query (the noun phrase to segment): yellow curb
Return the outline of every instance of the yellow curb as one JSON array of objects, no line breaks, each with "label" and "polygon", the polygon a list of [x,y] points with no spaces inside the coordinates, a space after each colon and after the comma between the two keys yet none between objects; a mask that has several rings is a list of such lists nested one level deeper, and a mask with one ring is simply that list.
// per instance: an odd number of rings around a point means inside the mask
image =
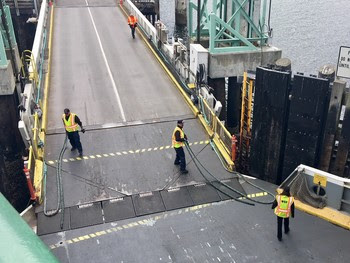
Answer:
[{"label": "yellow curb", "polygon": [[326,207],[322,209],[315,208],[309,205],[305,204],[298,200],[295,200],[295,206],[297,209],[307,213],[318,217],[337,225],[349,230],[350,230],[350,215],[345,214],[337,210],[333,209],[329,207]]}]

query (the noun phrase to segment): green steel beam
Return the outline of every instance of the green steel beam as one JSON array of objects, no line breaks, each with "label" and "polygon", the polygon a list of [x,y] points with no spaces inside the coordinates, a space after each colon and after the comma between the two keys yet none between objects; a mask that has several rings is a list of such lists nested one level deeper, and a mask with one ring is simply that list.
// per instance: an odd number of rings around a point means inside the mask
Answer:
[{"label": "green steel beam", "polygon": [[[9,33],[11,44],[12,47],[16,46],[16,40],[15,36],[14,29],[10,12],[10,9],[8,5],[4,5],[3,7],[4,9],[4,15],[7,27],[9,31]],[[5,26],[2,23],[2,18],[0,21],[1,34],[2,32],[3,39],[5,46],[5,48],[9,49],[10,47],[8,38],[5,30]],[[1,8],[0,11],[0,17],[3,15],[2,12]]]},{"label": "green steel beam", "polygon": [[[256,50],[258,45],[265,45],[268,38],[262,31],[261,21],[258,21],[259,25],[256,25],[253,20],[254,8],[254,1],[243,0],[212,0],[212,13],[208,14],[207,4],[207,0],[205,0],[200,8],[201,12],[200,26],[201,30],[201,36],[206,36],[209,31],[209,51],[213,53],[217,53],[252,50]],[[193,29],[193,20],[194,12],[199,9],[194,2],[189,1],[189,12],[188,16],[189,26],[189,36],[192,37],[196,35],[196,30]],[[248,32],[243,36],[240,30],[240,25],[243,18],[248,24]],[[231,1],[232,7],[232,14],[228,20],[226,19],[227,1]],[[263,3],[262,17],[265,17],[266,13],[266,0],[261,0]],[[250,3],[249,7],[246,6]]]},{"label": "green steel beam", "polygon": [[[249,13],[249,17],[253,16],[254,9],[254,5],[250,0]],[[248,38],[251,38],[252,36],[252,28],[250,24],[248,24],[248,33],[247,31],[248,35],[247,33]],[[254,22],[253,23],[254,25]],[[259,32],[260,34],[260,31]]]},{"label": "green steel beam", "polygon": [[[241,41],[240,39],[234,38],[231,36],[228,36],[232,38],[227,39],[220,39],[215,41],[215,43],[232,43],[230,42],[236,43],[240,43]],[[250,41],[259,41],[262,39],[260,38],[249,38]]]},{"label": "green steel beam", "polygon": [[231,24],[230,21],[231,19],[228,20],[228,24],[230,24],[231,25],[234,21],[235,23],[235,28],[238,32],[240,30],[241,18],[240,13],[239,11],[241,7],[242,9],[242,6],[241,5],[237,6],[236,5],[235,3],[232,3],[232,5],[234,8],[233,12],[232,13],[234,17],[235,15],[235,18],[233,18]]},{"label": "green steel beam", "polygon": [[[210,31],[209,50],[210,53],[218,53],[229,52],[247,50],[257,50],[257,49],[248,39],[244,37],[237,31],[231,27],[231,26],[224,22],[218,17],[214,14],[209,15],[211,23]],[[238,39],[243,43],[247,46],[233,47],[217,47],[216,44],[215,37],[212,37],[216,34],[217,24],[221,24],[224,28],[231,33]]]},{"label": "green steel beam", "polygon": [[212,0],[212,11],[216,16],[217,12],[217,0]]},{"label": "green steel beam", "polygon": [[8,64],[4,44],[2,36],[2,34],[0,34],[0,67],[5,68],[3,67],[7,67]]},{"label": "green steel beam", "polygon": [[59,262],[56,257],[52,254],[50,250],[32,230],[0,192],[0,237],[0,262],[22,262],[31,263],[44,262],[49,263],[53,262],[57,263]]},{"label": "green steel beam", "polygon": [[[245,0],[241,3],[238,2],[238,0],[231,0],[240,8],[237,8],[235,12],[228,21],[227,23],[230,24],[234,21],[235,17],[238,16],[240,22],[240,17],[241,13],[242,15],[253,29],[260,38],[263,37],[262,34],[262,33],[256,26],[252,20],[243,8],[248,2],[248,0]],[[219,33],[219,38],[225,29],[223,28]],[[236,26],[236,30],[239,31],[239,27],[237,28]]]},{"label": "green steel beam", "polygon": [[265,24],[266,14],[266,6],[267,0],[261,0],[262,2],[263,7],[261,16],[260,21],[261,28],[263,29]]}]

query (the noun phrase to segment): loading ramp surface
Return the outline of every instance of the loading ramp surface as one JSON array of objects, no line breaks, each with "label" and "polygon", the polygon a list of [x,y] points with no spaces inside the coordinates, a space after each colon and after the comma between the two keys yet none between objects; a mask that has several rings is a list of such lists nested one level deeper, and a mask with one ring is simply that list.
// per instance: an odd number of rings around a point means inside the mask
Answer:
[{"label": "loading ramp surface", "polygon": [[[202,205],[129,219],[41,236],[42,240],[51,248],[53,253],[63,262],[287,262],[346,262],[350,255],[348,248],[350,232],[318,218],[296,211],[295,218],[290,221],[291,230],[288,235],[283,234],[283,241],[279,242],[276,237],[277,229],[277,220],[270,206],[258,205],[253,207],[233,201],[226,201]],[[254,179],[255,183],[271,191],[277,187]],[[255,189],[242,182],[243,189],[249,194],[257,193]],[[268,197],[260,194],[253,198],[260,201],[267,201]]]},{"label": "loading ramp surface", "polygon": [[[59,1],[54,14],[52,68],[49,101],[49,108],[45,155],[47,165],[46,190],[47,210],[54,210],[57,204],[56,170],[58,157],[64,143],[65,135],[61,118],[63,109],[67,107],[79,116],[87,132],[80,135],[85,155],[80,159],[75,151],[71,152],[69,142],[62,163],[62,172],[64,195],[64,203],[73,225],[85,226],[101,223],[99,208],[91,208],[91,218],[75,224],[75,215],[80,211],[77,206],[94,204],[116,198],[133,195],[133,203],[136,204],[136,194],[158,191],[206,182],[187,155],[187,167],[190,172],[187,176],[180,175],[178,166],[174,166],[175,152],[171,145],[171,135],[178,119],[185,119],[185,131],[189,139],[191,147],[198,159],[221,180],[232,179],[233,175],[223,169],[220,161],[210,146],[207,134],[171,81],[138,34],[137,39],[132,39],[124,16],[113,1]],[[50,219],[43,219],[43,205],[36,210],[39,215],[39,223],[50,224]],[[54,227],[48,231],[56,231],[57,219],[52,218]],[[135,208],[135,216],[143,214]],[[44,229],[39,226],[39,232],[48,233]],[[195,199],[193,203],[204,203]],[[72,228],[71,221],[67,229]],[[216,201],[221,200],[218,194]]]},{"label": "loading ramp surface", "polygon": [[[188,189],[194,185],[205,182],[187,155],[189,175],[179,176],[179,168],[173,165],[175,152],[171,147],[171,134],[178,119],[185,119],[185,131],[199,160],[221,180],[233,179],[233,175],[225,171],[215,153],[208,143],[208,136],[168,77],[138,35],[132,39],[124,16],[117,6],[115,1],[59,0],[55,9],[53,36],[52,68],[49,101],[48,126],[45,157],[48,165],[46,197],[48,209],[53,209],[56,203],[55,166],[65,135],[62,125],[61,116],[64,108],[68,107],[80,117],[87,131],[81,138],[84,150],[84,157],[78,160],[76,152],[66,151],[63,162],[63,184],[66,209],[64,231],[56,228],[59,220],[43,217],[42,206],[37,209],[39,218],[55,228],[42,233],[42,239],[62,262],[262,262],[306,262],[310,261],[325,262],[342,262],[350,256],[346,246],[350,233],[309,215],[297,213],[296,220],[291,222],[292,231],[282,244],[276,240],[276,219],[270,207],[259,205],[253,208],[233,201],[218,202],[210,204],[200,204],[199,200],[208,197],[200,191],[193,206],[181,208],[178,204],[169,202],[163,206],[168,211],[147,215],[140,208],[136,218],[127,203],[133,202],[132,196],[158,191],[164,200],[167,196],[162,196],[162,190],[177,187]],[[127,193],[124,213],[113,214],[113,204],[109,200],[124,197]],[[244,191],[262,200],[267,198],[264,194],[243,183]],[[258,183],[272,192],[276,187],[264,182]],[[87,205],[89,210],[78,210],[81,205]],[[217,202],[226,198],[218,193]],[[106,213],[99,215],[102,207],[106,207]],[[328,240],[325,248],[323,239],[326,235]]]}]

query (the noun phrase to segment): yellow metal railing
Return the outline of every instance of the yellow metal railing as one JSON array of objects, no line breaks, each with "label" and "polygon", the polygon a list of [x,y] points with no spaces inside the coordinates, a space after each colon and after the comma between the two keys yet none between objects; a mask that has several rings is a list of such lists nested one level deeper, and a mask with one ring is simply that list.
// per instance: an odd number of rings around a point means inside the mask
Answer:
[{"label": "yellow metal railing", "polygon": [[32,146],[35,158],[35,159],[39,159],[42,160],[43,156],[43,152],[42,147],[39,146],[42,145],[41,134],[41,130],[39,118],[37,113],[35,113],[34,116],[34,124],[33,133]]},{"label": "yellow metal railing", "polygon": [[[33,83],[35,88],[36,88],[38,84],[39,78],[37,70],[36,65],[32,51],[28,50],[24,50],[22,53],[22,61],[26,63],[28,66],[28,70],[29,78],[32,82]],[[24,76],[26,76],[26,73],[24,69],[24,68],[23,64],[21,69],[23,77]]]},{"label": "yellow metal railing", "polygon": [[245,129],[249,136],[251,129],[251,122],[253,103],[252,104],[253,99],[254,87],[254,83],[253,79],[248,78],[247,73],[248,72],[244,72],[242,90],[242,108],[241,117],[240,124],[241,122],[240,129],[240,135],[242,139],[243,131]]},{"label": "yellow metal railing", "polygon": [[206,101],[200,96],[202,113],[207,124],[211,129],[213,133],[213,137],[215,137],[216,136],[219,141],[222,145],[227,154],[232,158],[232,136],[228,130],[226,129],[224,125],[215,114]]},{"label": "yellow metal railing", "polygon": [[242,106],[240,124],[240,134],[239,147],[240,151],[239,156],[239,165],[241,171],[248,171],[248,166],[250,150],[250,143],[252,135],[251,136],[252,120],[253,108],[254,80],[248,76],[247,72],[244,72],[243,78],[242,91]]},{"label": "yellow metal railing", "polygon": [[217,135],[218,133],[219,138],[222,142],[225,147],[224,148],[232,159],[232,136],[228,130],[227,130],[223,124],[218,118],[219,117],[215,117],[216,121],[216,127],[215,131]]},{"label": "yellow metal railing", "polygon": [[31,177],[33,180],[34,175],[35,159],[35,158],[32,146],[30,146],[29,149],[29,154],[28,161],[27,165],[25,165],[30,172]]},{"label": "yellow metal railing", "polygon": [[42,201],[42,191],[43,169],[43,159],[44,151],[43,146],[44,134],[41,130],[41,124],[37,112],[34,115],[34,122],[33,133],[32,144],[29,149],[29,157],[27,167],[29,171],[32,183],[33,183],[35,194],[40,204]]}]

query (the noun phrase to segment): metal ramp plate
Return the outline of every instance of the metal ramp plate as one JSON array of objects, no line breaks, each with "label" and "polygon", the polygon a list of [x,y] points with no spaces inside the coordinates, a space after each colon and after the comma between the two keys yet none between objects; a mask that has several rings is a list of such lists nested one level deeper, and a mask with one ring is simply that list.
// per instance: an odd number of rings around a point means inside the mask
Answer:
[{"label": "metal ramp plate", "polygon": [[[218,191],[219,197],[220,195],[221,200],[226,200],[231,199],[231,196],[235,197],[233,198],[238,198],[242,196],[238,193],[229,189],[218,182],[213,182],[214,185],[222,191]],[[224,180],[221,182],[224,183],[231,187],[232,188],[246,195],[246,193],[242,186],[241,185],[238,180],[238,178],[234,178],[236,179]],[[225,193],[229,194],[229,196],[227,195]]]},{"label": "metal ramp plate", "polygon": [[165,207],[159,191],[153,191],[155,192],[151,192],[135,195],[132,196],[133,201],[135,210],[137,216],[139,216],[156,213],[165,211]]},{"label": "metal ramp plate", "polygon": [[102,211],[101,206],[101,202],[97,202],[89,204],[76,206],[74,207],[70,207],[71,229],[79,228],[103,223]]},{"label": "metal ramp plate", "polygon": [[39,235],[43,235],[60,232],[63,231],[70,229],[70,210],[69,208],[65,208],[64,212],[64,216],[63,229],[60,228],[61,218],[61,212],[51,217],[45,216],[44,212],[41,212],[37,214],[37,221],[38,219],[37,226],[38,226],[37,233]]},{"label": "metal ramp plate", "polygon": [[218,193],[215,188],[209,185],[205,184],[200,184],[196,185],[188,186],[188,190],[192,199],[193,200],[195,205],[197,205],[221,201],[220,197]]},{"label": "metal ramp plate", "polygon": [[121,220],[135,217],[136,215],[133,205],[131,196],[126,196],[128,197],[124,197],[103,201],[102,204],[104,212],[105,221],[106,223]]},{"label": "metal ramp plate", "polygon": [[186,207],[193,206],[194,204],[193,200],[192,200],[188,190],[187,187],[182,187],[180,188],[175,188],[161,191],[160,193],[162,198],[163,199],[166,210],[172,210]]}]

